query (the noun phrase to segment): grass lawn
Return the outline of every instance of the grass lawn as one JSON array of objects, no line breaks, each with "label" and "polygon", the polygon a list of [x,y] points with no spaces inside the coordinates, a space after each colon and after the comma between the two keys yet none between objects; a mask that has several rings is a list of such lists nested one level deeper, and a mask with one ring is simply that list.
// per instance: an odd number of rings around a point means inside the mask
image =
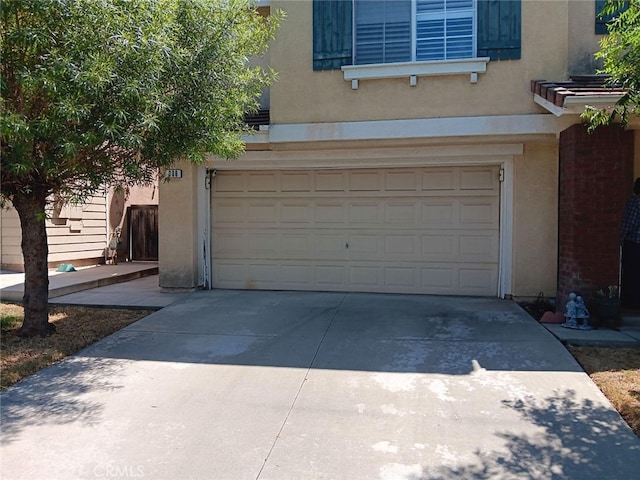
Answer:
[{"label": "grass lawn", "polygon": [[[49,319],[57,326],[57,334],[44,338],[21,338],[14,335],[22,321],[23,310],[20,305],[1,303],[0,308],[1,337],[0,342],[0,389],[3,390],[29,375],[70,355],[137,320],[151,314],[152,310],[137,310],[94,308],[71,306],[50,306]],[[640,348],[569,347],[569,350],[640,438]]]},{"label": "grass lawn", "polygon": [[571,354],[576,358],[583,368],[639,437],[640,437],[640,348],[598,347],[573,346],[568,348]]},{"label": "grass lawn", "polygon": [[102,338],[150,314],[153,310],[139,310],[92,308],[73,306],[49,306],[49,321],[56,325],[57,333],[48,337],[20,338],[15,334],[22,322],[23,310],[22,305],[0,303],[0,390],[3,390],[39,370],[75,353]]}]

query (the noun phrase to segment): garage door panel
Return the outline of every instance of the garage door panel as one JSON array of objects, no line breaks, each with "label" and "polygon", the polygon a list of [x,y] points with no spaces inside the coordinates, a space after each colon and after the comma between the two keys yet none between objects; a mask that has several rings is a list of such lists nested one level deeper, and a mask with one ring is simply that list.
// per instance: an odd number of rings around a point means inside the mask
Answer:
[{"label": "garage door panel", "polygon": [[379,235],[375,233],[350,234],[347,242],[348,246],[348,257],[353,260],[363,259],[369,259],[378,257],[382,251],[381,245],[382,241]]},{"label": "garage door panel", "polygon": [[218,225],[227,223],[234,224],[244,223],[246,220],[246,203],[239,201],[218,201],[213,203],[212,208],[216,213],[213,224]]},{"label": "garage door panel", "polygon": [[332,224],[343,225],[346,223],[345,206],[340,202],[331,202],[321,201],[315,204],[315,224]]},{"label": "garage door panel", "polygon": [[315,272],[316,286],[321,289],[341,291],[345,289],[346,283],[346,265],[335,264],[333,265],[319,265],[315,267]]},{"label": "garage door panel", "polygon": [[266,264],[254,264],[247,266],[248,276],[251,282],[253,282],[255,286],[254,288],[275,288],[280,283],[281,279],[280,271],[281,269],[280,265]]},{"label": "garage door panel", "polygon": [[238,288],[240,289],[245,288],[246,279],[248,278],[246,265],[244,263],[224,262],[217,262],[213,273],[214,281],[214,285],[219,285],[224,287],[222,288]]},{"label": "garage door panel", "polygon": [[315,241],[315,254],[314,259],[328,259],[332,260],[336,259],[347,260],[347,248],[346,246],[348,242],[343,234],[334,234],[323,233],[314,235]]},{"label": "garage door panel", "polygon": [[291,259],[291,256],[298,258],[309,258],[313,249],[314,242],[310,234],[306,234],[302,233],[298,234],[285,234],[287,233],[281,235],[281,241],[282,251],[286,253]]},{"label": "garage door panel", "polygon": [[415,173],[413,169],[408,170],[386,171],[384,182],[386,192],[415,192],[418,188],[419,177]]},{"label": "garage door panel", "polygon": [[495,235],[461,235],[459,240],[460,246],[460,258],[465,261],[476,262],[482,261],[487,262],[496,262],[498,259],[498,245],[499,239],[497,231]]},{"label": "garage door panel", "polygon": [[313,290],[315,286],[314,279],[314,274],[313,270],[309,268],[308,263],[296,265],[295,264],[289,265],[283,265],[281,269],[282,275],[281,283],[283,288],[297,290]]},{"label": "garage door panel", "polygon": [[240,192],[244,192],[246,188],[245,183],[246,175],[241,172],[224,172],[224,174],[216,178],[216,191],[219,193]]},{"label": "garage door panel", "polygon": [[251,201],[247,206],[247,219],[250,224],[275,224],[278,220],[278,203],[274,201],[267,201],[261,202]]},{"label": "garage door panel", "polygon": [[261,172],[259,173],[248,173],[247,190],[249,192],[278,192],[278,183],[279,175],[275,172]]},{"label": "garage door panel", "polygon": [[349,213],[348,222],[353,226],[378,226],[380,223],[381,216],[380,212],[382,209],[381,205],[375,201],[363,202],[350,203],[349,208]]},{"label": "garage door panel", "polygon": [[480,224],[485,228],[488,226],[498,227],[498,222],[497,201],[481,200],[472,200],[470,201],[462,201],[460,205],[460,224],[464,226],[465,228]]},{"label": "garage door panel", "polygon": [[316,175],[316,186],[315,188],[316,192],[344,192],[347,186],[346,172],[318,172]]},{"label": "garage door panel", "polygon": [[281,176],[281,192],[308,192],[312,190],[313,186],[313,179],[310,172],[284,172]]},{"label": "garage door panel", "polygon": [[420,268],[421,282],[422,291],[429,291],[440,294],[450,294],[456,291],[456,282],[455,284],[456,273],[455,269],[451,267],[441,266],[429,266]]},{"label": "garage door panel", "polygon": [[280,249],[280,235],[273,233],[254,233],[249,235],[247,240],[248,246],[247,251],[250,256],[265,255],[265,254],[272,257],[279,255]]},{"label": "garage door panel", "polygon": [[429,191],[436,191],[440,193],[448,191],[453,192],[456,187],[456,171],[449,169],[431,169],[427,170],[422,170],[421,183],[422,191],[428,192]]},{"label": "garage door panel", "polygon": [[451,226],[456,223],[457,215],[457,204],[454,202],[449,202],[440,201],[436,202],[422,202],[422,208],[421,217],[423,225],[434,226]]},{"label": "garage door panel", "polygon": [[406,235],[389,235],[385,236],[384,249],[384,254],[389,256],[389,258],[399,257],[406,258],[416,258],[418,240],[415,234],[410,234]]},{"label": "garage door panel", "polygon": [[357,192],[379,192],[381,188],[380,172],[376,171],[351,171],[349,177],[349,190]]},{"label": "garage door panel", "polygon": [[455,234],[438,234],[434,233],[432,234],[422,235],[421,240],[422,249],[421,254],[422,259],[427,260],[432,260],[441,261],[445,259],[452,261],[458,250],[458,240]]},{"label": "garage door panel", "polygon": [[413,266],[389,266],[384,268],[384,285],[387,291],[391,292],[410,291],[414,291],[415,289],[417,277],[417,268]]},{"label": "garage door panel", "polygon": [[306,201],[283,201],[281,207],[281,215],[280,222],[284,224],[300,224],[307,225],[312,222],[312,206],[310,202]]},{"label": "garage door panel", "polygon": [[214,253],[215,256],[223,256],[235,254],[239,254],[242,255],[248,249],[247,240],[247,235],[243,233],[214,233],[213,237]]},{"label": "garage door panel", "polygon": [[496,168],[474,167],[439,167],[341,171],[219,172],[213,191],[212,212],[213,286],[219,288],[246,288],[483,295],[496,295],[499,243],[499,187]]},{"label": "garage door panel", "polygon": [[389,224],[405,224],[411,226],[415,226],[418,221],[418,206],[412,201],[399,202],[397,201],[391,201],[385,205],[385,222]]},{"label": "garage door panel", "polygon": [[371,291],[377,289],[382,284],[383,276],[383,272],[381,266],[365,266],[353,265],[350,270],[350,283],[353,287],[355,291]]},{"label": "garage door panel", "polygon": [[496,172],[495,168],[485,167],[476,167],[472,168],[460,168],[460,189],[468,191],[471,190],[475,191],[480,190],[496,192],[498,183],[495,178]]},{"label": "garage door panel", "polygon": [[497,268],[493,268],[483,265],[478,265],[476,268],[470,267],[460,268],[458,275],[459,279],[459,289],[463,294],[474,295],[491,295],[495,290],[495,282],[497,282]]}]

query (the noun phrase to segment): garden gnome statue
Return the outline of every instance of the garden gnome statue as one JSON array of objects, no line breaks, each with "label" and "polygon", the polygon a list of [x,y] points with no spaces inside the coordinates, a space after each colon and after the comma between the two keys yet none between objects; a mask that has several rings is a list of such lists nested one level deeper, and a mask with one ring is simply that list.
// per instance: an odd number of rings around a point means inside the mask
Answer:
[{"label": "garden gnome statue", "polygon": [[583,299],[581,296],[576,296],[576,318],[582,321],[578,328],[585,330],[589,330],[593,328],[589,324],[588,320],[590,316]]},{"label": "garden gnome statue", "polygon": [[566,305],[565,312],[565,323],[561,326],[568,328],[577,328],[577,317],[578,311],[576,299],[578,297],[573,292],[569,294],[569,300]]}]

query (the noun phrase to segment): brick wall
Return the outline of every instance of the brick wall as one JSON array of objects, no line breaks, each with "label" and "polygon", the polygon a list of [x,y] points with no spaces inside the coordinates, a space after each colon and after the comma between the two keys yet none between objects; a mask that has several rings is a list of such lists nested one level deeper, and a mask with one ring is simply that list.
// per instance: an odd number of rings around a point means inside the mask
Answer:
[{"label": "brick wall", "polygon": [[574,125],[560,134],[559,204],[558,309],[562,309],[570,292],[581,294],[588,302],[598,287],[618,284],[619,254],[619,230],[624,204],[632,194],[633,178],[633,131],[625,131],[618,126],[600,127],[592,134],[588,134],[584,125]]}]

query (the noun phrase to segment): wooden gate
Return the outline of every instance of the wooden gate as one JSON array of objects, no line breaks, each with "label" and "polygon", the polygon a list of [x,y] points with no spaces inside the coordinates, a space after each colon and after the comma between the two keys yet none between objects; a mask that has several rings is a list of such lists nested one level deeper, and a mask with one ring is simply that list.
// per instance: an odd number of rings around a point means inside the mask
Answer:
[{"label": "wooden gate", "polygon": [[130,259],[134,261],[158,261],[158,205],[135,205],[129,207]]}]

